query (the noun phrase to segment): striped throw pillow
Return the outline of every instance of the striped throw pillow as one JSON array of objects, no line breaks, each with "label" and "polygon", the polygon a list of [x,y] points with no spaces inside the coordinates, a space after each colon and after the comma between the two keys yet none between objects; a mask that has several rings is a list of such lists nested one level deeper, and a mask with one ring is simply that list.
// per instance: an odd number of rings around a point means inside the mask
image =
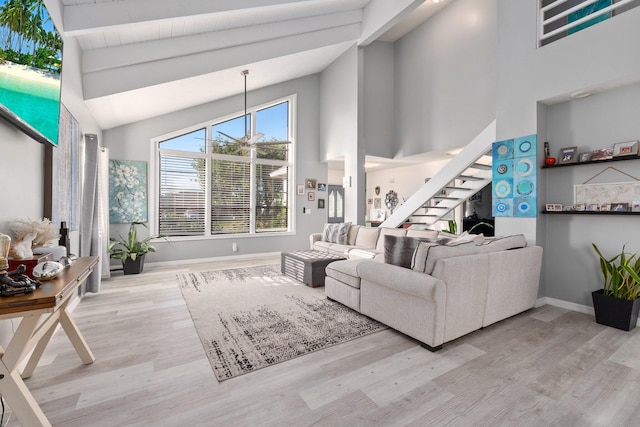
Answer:
[{"label": "striped throw pillow", "polygon": [[322,241],[328,242],[330,243],[347,244],[348,238],[348,233],[351,225],[350,221],[345,223],[331,223],[325,224],[323,231],[322,237]]}]

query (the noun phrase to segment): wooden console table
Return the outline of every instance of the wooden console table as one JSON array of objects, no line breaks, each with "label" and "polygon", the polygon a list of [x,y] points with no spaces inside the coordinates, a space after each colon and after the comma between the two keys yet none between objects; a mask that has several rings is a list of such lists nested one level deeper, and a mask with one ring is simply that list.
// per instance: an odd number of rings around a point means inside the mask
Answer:
[{"label": "wooden console table", "polygon": [[[91,273],[98,262],[98,257],[80,257],[56,279],[43,282],[41,286],[30,294],[10,297],[0,297],[0,319],[22,318],[6,350],[0,347],[0,393],[23,426],[47,426],[51,425],[25,384],[22,378],[29,378],[35,369],[58,324],[63,328],[81,359],[83,364],[91,364],[95,358],[70,315],[67,308],[72,296]],[[18,371],[19,366],[32,349],[33,351],[21,375]]]}]

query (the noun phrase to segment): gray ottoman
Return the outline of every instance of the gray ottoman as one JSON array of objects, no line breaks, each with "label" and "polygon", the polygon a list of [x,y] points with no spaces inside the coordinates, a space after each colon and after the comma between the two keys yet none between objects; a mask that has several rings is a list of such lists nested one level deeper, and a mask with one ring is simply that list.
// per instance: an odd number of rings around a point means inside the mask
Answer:
[{"label": "gray ottoman", "polygon": [[324,286],[325,282],[325,269],[327,265],[335,261],[344,260],[344,257],[339,256],[319,251],[311,250],[300,250],[302,251],[284,252],[281,255],[281,272],[286,275],[292,278],[302,282],[308,286],[313,287]]}]

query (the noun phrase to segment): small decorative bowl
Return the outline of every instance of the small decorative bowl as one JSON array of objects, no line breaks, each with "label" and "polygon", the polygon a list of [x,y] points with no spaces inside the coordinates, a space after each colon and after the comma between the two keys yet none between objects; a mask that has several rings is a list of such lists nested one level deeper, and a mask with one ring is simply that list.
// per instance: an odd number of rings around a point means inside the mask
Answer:
[{"label": "small decorative bowl", "polygon": [[552,157],[548,157],[546,158],[545,159],[545,165],[547,166],[551,166],[555,165],[556,161],[556,158]]}]

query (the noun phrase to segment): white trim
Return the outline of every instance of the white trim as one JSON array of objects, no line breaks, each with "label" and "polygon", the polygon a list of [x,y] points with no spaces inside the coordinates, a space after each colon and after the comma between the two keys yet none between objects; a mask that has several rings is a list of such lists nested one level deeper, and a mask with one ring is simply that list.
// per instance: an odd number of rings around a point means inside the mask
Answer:
[{"label": "white trim", "polygon": [[266,259],[271,257],[280,255],[282,252],[274,252],[251,254],[247,254],[227,256],[203,258],[183,260],[152,262],[145,262],[145,265],[150,267],[157,266],[179,266],[209,262],[233,260]]},{"label": "white trim", "polygon": [[[549,305],[574,311],[589,315],[595,317],[594,308],[592,307],[570,302],[549,297],[542,297],[536,300],[535,308],[545,305]],[[640,326],[640,317],[636,325],[636,326]]]}]

